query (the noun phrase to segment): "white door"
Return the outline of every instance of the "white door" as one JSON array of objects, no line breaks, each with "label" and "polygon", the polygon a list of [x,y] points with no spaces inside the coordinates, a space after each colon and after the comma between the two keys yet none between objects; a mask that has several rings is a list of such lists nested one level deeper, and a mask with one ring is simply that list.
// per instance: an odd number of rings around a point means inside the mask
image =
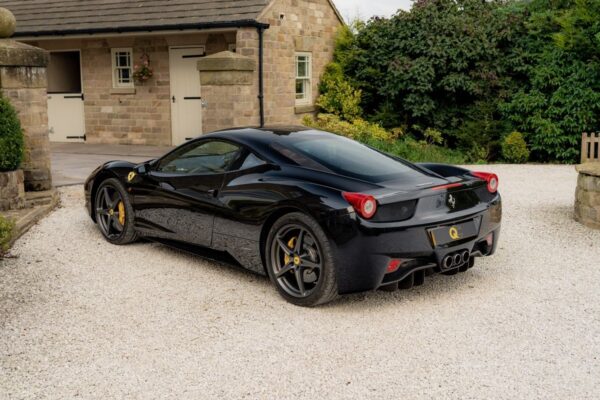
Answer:
[{"label": "white door", "polygon": [[80,53],[79,51],[50,52],[50,62],[48,68],[48,120],[50,141],[59,142],[80,142],[85,140],[84,96],[82,91]]},{"label": "white door", "polygon": [[170,74],[171,96],[172,145],[178,145],[192,138],[199,136],[202,132],[202,103],[199,73],[197,69],[197,63],[198,59],[204,56],[204,47],[200,46],[192,46],[188,47],[170,48]]}]

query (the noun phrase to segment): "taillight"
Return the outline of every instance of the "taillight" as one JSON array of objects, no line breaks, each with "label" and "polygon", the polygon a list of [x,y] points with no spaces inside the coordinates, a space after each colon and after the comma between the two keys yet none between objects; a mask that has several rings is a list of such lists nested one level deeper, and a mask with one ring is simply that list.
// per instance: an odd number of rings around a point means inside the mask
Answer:
[{"label": "taillight", "polygon": [[496,193],[498,189],[499,182],[498,177],[496,174],[484,172],[471,172],[472,175],[484,180],[487,182],[487,188],[490,193]]},{"label": "taillight", "polygon": [[370,195],[359,193],[355,193],[343,192],[342,195],[350,204],[354,209],[358,213],[365,219],[370,219],[376,213],[377,207],[377,203],[374,197]]}]

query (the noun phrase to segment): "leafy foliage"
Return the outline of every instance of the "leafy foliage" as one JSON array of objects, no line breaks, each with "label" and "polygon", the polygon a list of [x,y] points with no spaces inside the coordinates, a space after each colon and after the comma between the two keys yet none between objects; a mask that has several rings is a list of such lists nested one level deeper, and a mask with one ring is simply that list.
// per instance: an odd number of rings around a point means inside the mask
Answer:
[{"label": "leafy foliage", "polygon": [[6,98],[0,95],[0,172],[5,171],[12,171],[17,169],[23,159],[24,153],[24,142],[23,135],[19,119],[14,108]]},{"label": "leafy foliage", "polygon": [[600,3],[596,0],[489,0],[416,0],[410,12],[400,10],[393,18],[375,18],[342,30],[337,39],[334,61],[324,76],[319,104],[323,110],[349,121],[360,117],[389,129],[400,127],[409,139],[431,141],[430,130],[441,132],[444,145],[463,151],[470,160],[496,160],[502,157],[503,137],[516,130],[523,132],[534,160],[571,162],[577,160],[581,131],[598,131],[600,122]]},{"label": "leafy foliage", "polygon": [[5,218],[4,216],[0,215],[0,257],[8,250],[8,246],[12,237],[15,225],[13,221]]},{"label": "leafy foliage", "polygon": [[512,163],[523,163],[527,161],[529,157],[530,153],[527,147],[527,145],[521,133],[516,131],[511,133],[505,137],[502,143],[502,154],[505,160]]},{"label": "leafy foliage", "polygon": [[317,104],[324,112],[337,115],[346,120],[351,121],[360,117],[362,110],[360,106],[361,98],[361,91],[354,88],[345,78],[339,64],[335,63],[331,63],[327,67],[320,83],[319,89],[321,94],[317,100]]}]

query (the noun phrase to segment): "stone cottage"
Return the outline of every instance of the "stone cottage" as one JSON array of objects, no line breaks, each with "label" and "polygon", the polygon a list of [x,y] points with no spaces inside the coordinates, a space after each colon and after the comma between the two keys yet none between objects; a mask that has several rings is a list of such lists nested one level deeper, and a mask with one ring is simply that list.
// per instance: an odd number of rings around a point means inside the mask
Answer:
[{"label": "stone cottage", "polygon": [[344,22],[331,0],[90,0],[84,1],[0,0],[0,6],[12,10],[18,22],[14,39],[48,50],[51,54],[48,69],[48,117],[51,142],[85,141],[92,143],[159,145],[176,145],[205,132],[236,126],[298,123],[305,114],[313,112],[319,78],[333,54],[335,33]]}]

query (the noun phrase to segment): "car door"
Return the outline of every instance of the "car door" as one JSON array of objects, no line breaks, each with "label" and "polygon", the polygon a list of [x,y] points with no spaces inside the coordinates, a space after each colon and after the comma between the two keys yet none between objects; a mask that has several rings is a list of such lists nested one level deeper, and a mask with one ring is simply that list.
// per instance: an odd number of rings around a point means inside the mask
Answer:
[{"label": "car door", "polygon": [[136,212],[136,227],[147,235],[170,239],[208,247],[212,245],[212,236],[215,214],[219,208],[218,192],[222,185],[225,174],[241,155],[241,147],[233,143],[216,139],[194,141],[179,148],[157,161],[143,177],[141,182],[135,186],[133,194]]}]

